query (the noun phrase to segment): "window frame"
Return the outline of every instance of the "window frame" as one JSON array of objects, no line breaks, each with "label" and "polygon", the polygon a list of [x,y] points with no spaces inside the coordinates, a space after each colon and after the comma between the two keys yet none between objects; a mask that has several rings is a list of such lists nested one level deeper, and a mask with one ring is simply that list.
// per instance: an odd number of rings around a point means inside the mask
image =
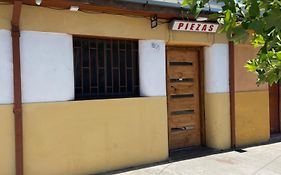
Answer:
[{"label": "window frame", "polygon": [[[73,36],[73,47],[74,79],[75,96],[74,100],[86,100],[103,99],[126,98],[140,97],[139,64],[139,45],[138,40],[134,39],[115,38],[101,37],[93,37],[79,36],[75,35],[77,36]],[[83,54],[84,50],[87,46],[83,46],[82,42],[88,42],[88,54],[86,61],[88,58],[88,63],[84,62],[85,56]],[[89,89],[89,94],[83,92],[86,85],[84,85],[84,79],[88,79]],[[92,79],[93,73],[96,77],[96,81],[97,84],[93,85]],[[89,77],[85,78],[84,73],[85,69],[88,69]],[[118,81],[117,81],[115,75],[117,71],[119,76]],[[104,82],[104,92],[99,90],[103,85]],[[77,59],[80,59],[80,66],[76,67],[78,62]],[[114,44],[118,43],[117,48],[117,57],[116,54],[116,47]],[[111,73],[111,87],[109,79],[107,82],[108,77],[110,80],[110,75]],[[95,42],[95,46],[92,47],[91,42]],[[95,54],[91,55],[91,51],[95,50]],[[77,41],[80,41],[80,46],[77,46]],[[128,60],[132,61],[128,67]],[[99,63],[101,59],[100,58],[101,56],[103,63]],[[120,43],[124,43],[121,49]],[[80,74],[76,71],[80,68]],[[100,45],[104,47],[99,50]],[[77,89],[81,90],[80,95]],[[116,67],[116,60],[117,59],[118,64]],[[104,77],[99,77],[101,73]],[[123,57],[121,56],[121,52],[123,52]],[[119,84],[118,88],[115,84]],[[98,81],[103,78],[103,81]],[[103,70],[104,73],[99,72]],[[80,50],[77,54],[77,52],[80,48]],[[103,52],[100,56],[100,52]],[[124,61],[121,63],[121,59]],[[126,80],[120,80],[124,78]],[[78,84],[77,81],[81,81]],[[97,92],[91,92],[94,90]],[[131,47],[131,49],[126,47]],[[128,79],[128,75],[130,76]]]}]

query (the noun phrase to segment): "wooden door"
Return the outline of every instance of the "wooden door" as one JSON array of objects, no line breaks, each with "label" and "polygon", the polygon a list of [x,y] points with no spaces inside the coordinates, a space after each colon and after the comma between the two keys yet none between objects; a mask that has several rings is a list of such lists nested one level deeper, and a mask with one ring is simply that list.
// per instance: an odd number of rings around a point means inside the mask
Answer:
[{"label": "wooden door", "polygon": [[199,101],[199,71],[198,73],[199,50],[195,49],[187,48],[167,48],[167,80],[168,112],[169,134],[169,149],[176,149],[200,145],[201,143],[201,139]]},{"label": "wooden door", "polygon": [[275,84],[269,87],[269,102],[270,120],[270,130],[271,134],[278,133],[280,132],[280,125],[279,108],[279,84]]}]

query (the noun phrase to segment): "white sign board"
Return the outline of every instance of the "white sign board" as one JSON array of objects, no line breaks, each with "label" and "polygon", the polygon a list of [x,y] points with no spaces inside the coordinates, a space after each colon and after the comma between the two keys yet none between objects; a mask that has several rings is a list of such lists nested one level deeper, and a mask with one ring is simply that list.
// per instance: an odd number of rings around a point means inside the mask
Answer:
[{"label": "white sign board", "polygon": [[200,32],[213,33],[217,32],[217,30],[219,26],[219,24],[213,23],[196,22],[188,21],[174,20],[176,21],[172,21],[170,25],[171,30],[178,31],[183,31]]}]

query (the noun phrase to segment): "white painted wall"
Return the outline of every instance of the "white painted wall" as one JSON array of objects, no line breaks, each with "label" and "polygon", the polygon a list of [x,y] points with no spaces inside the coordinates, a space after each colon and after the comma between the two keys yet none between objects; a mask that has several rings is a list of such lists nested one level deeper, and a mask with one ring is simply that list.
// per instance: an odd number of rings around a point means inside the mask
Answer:
[{"label": "white painted wall", "polygon": [[209,93],[222,93],[229,92],[229,57],[228,44],[213,44],[212,46],[204,48],[205,66],[205,82],[206,92]]},{"label": "white painted wall", "polygon": [[139,43],[139,66],[140,88],[140,95],[143,96],[166,96],[166,72],[165,49],[165,43],[164,41],[154,40],[140,40]]},{"label": "white painted wall", "polygon": [[23,102],[38,102],[61,101],[71,100],[74,99],[74,88],[73,57],[73,53],[72,36],[65,34],[51,33],[39,32],[23,31],[21,34],[21,58],[22,80],[22,88]]},{"label": "white painted wall", "polygon": [[12,40],[10,31],[4,30],[0,30],[0,104],[8,104],[13,103],[13,72],[12,53]]}]

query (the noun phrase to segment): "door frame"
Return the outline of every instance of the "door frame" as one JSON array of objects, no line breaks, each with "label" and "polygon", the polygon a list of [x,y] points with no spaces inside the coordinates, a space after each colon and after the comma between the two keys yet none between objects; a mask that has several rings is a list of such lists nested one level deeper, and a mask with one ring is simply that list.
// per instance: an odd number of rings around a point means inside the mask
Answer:
[{"label": "door frame", "polygon": [[[168,71],[167,67],[169,66],[168,61],[167,53],[169,48],[183,48],[189,50],[194,50],[198,51],[198,77],[199,81],[198,79],[199,86],[198,84],[199,90],[199,100],[200,120],[200,128],[201,146],[206,146],[206,130],[205,111],[205,78],[204,59],[204,47],[202,46],[198,46],[180,45],[166,45],[166,71],[166,80],[167,108],[167,114],[168,112],[167,119],[167,123],[168,131],[167,129],[168,135],[168,144],[170,140],[169,131],[169,115],[168,96],[168,86],[169,84],[167,76],[168,76]],[[169,153],[171,149],[169,148]]]}]

